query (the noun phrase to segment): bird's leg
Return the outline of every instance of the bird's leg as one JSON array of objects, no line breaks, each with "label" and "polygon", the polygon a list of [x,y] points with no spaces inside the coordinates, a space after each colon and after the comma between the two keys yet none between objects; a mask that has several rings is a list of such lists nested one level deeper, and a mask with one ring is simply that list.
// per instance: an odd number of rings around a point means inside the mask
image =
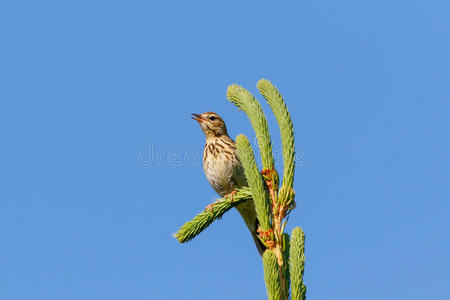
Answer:
[{"label": "bird's leg", "polygon": [[218,202],[222,201],[223,198],[231,197],[230,198],[230,202],[233,202],[234,200],[234,195],[238,192],[234,190],[234,191],[231,192],[227,194],[221,199],[218,199],[214,201],[214,202],[210,204],[205,207],[205,212],[206,210],[211,211],[213,206]]},{"label": "bird's leg", "polygon": [[238,193],[237,192],[236,190],[233,191],[228,194],[224,196],[227,197],[229,196],[230,198],[230,202],[233,202],[234,200],[234,195]]},{"label": "bird's leg", "polygon": [[217,199],[212,203],[210,204],[205,207],[205,211],[211,211],[213,206],[218,202],[220,202],[221,199]]}]

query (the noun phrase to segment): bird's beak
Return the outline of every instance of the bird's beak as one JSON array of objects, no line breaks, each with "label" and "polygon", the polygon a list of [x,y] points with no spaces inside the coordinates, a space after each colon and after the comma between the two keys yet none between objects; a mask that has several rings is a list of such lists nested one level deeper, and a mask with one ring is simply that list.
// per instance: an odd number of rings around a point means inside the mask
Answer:
[{"label": "bird's beak", "polygon": [[193,113],[192,112],[193,117],[190,117],[200,123],[204,121],[204,119],[201,115]]}]

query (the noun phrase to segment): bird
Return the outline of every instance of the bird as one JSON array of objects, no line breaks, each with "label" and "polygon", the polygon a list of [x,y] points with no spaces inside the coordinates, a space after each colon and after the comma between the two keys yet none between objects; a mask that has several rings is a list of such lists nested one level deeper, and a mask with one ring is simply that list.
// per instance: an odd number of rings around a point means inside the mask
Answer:
[{"label": "bird", "polygon": [[[232,198],[237,189],[248,186],[243,167],[238,155],[236,145],[232,138],[229,137],[226,125],[223,119],[217,114],[213,112],[205,112],[200,114],[193,113],[192,119],[196,120],[200,126],[206,138],[203,154],[203,168],[207,179],[212,187],[219,196],[224,197],[229,196]],[[262,256],[266,248],[259,238],[257,232],[259,224],[256,214],[253,200],[248,200],[235,207],[242,217],[246,225],[250,231],[259,254]],[[213,204],[209,204],[206,209],[210,209]]]}]

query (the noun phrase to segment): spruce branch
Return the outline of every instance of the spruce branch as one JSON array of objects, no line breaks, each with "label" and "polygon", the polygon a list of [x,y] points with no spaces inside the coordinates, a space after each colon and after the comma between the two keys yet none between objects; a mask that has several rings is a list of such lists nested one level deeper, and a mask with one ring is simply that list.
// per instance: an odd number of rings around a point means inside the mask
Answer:
[{"label": "spruce branch", "polygon": [[259,171],[251,145],[246,135],[239,135],[236,139],[236,146],[247,181],[248,187],[237,190],[233,197],[234,202],[228,197],[220,199],[214,203],[210,210],[205,210],[183,225],[174,236],[180,243],[184,243],[192,239],[205,229],[213,222],[233,207],[245,201],[253,199],[258,220],[260,225],[257,231],[261,240],[267,248],[263,255],[264,278],[266,283],[267,292],[269,300],[306,300],[306,287],[303,281],[303,277],[305,261],[304,248],[305,238],[302,228],[296,227],[292,232],[291,237],[284,232],[290,211],[295,208],[295,193],[293,186],[295,163],[295,154],[294,133],[292,120],[285,103],[278,89],[269,81],[262,78],[257,85],[258,89],[267,101],[273,112],[280,128],[283,152],[284,169],[281,187],[278,173],[274,166],[271,140],[266,117],[259,103],[249,91],[235,84],[229,86],[227,92],[227,99],[246,113],[256,134],[263,168]]},{"label": "spruce branch", "polygon": [[272,150],[272,147],[267,120],[260,104],[250,92],[237,84],[233,84],[228,87],[227,93],[227,97],[229,101],[236,105],[239,109],[244,111],[247,115],[254,130],[258,141],[263,169],[272,170],[274,167],[274,162]]},{"label": "spruce branch", "polygon": [[184,243],[189,241],[199,234],[204,230],[213,222],[217,219],[221,218],[225,213],[235,206],[239,204],[248,200],[252,199],[252,194],[248,188],[237,189],[237,193],[233,197],[233,201],[231,201],[231,197],[227,197],[219,199],[212,206],[210,210],[208,209],[200,213],[191,220],[186,223],[173,235],[180,243]]},{"label": "spruce branch", "polygon": [[271,228],[270,215],[270,208],[266,191],[265,191],[262,178],[258,170],[251,145],[248,139],[245,135],[242,134],[237,136],[236,141],[236,145],[238,152],[250,190],[253,197],[257,217],[261,227],[265,232]]},{"label": "spruce branch", "polygon": [[307,289],[305,285],[303,283],[302,285],[302,289],[301,287],[302,293],[302,299],[300,300],[305,300],[306,298],[306,293]]},{"label": "spruce branch", "polygon": [[295,155],[294,132],[292,120],[284,100],[276,87],[269,81],[265,79],[261,79],[257,84],[257,88],[267,101],[271,108],[278,122],[281,133],[284,167],[283,179],[282,184],[288,188],[293,188],[293,183],[295,167]]},{"label": "spruce branch", "polygon": [[306,287],[303,282],[303,277],[305,261],[304,248],[305,237],[303,231],[299,226],[293,229],[291,236],[290,249],[289,266],[290,270],[291,292],[291,300],[301,300],[305,299],[306,295]]},{"label": "spruce branch", "polygon": [[268,298],[270,300],[278,300],[282,299],[281,296],[281,285],[279,273],[279,267],[277,262],[277,258],[274,253],[270,250],[266,250],[263,255],[264,278],[265,280]]}]

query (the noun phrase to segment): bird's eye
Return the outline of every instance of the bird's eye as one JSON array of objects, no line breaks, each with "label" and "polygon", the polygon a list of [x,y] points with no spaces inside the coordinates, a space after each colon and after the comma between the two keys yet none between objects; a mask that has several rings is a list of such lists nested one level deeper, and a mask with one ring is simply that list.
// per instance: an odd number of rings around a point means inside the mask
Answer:
[{"label": "bird's eye", "polygon": [[217,118],[215,116],[211,116],[208,118],[212,121],[213,121]]}]

